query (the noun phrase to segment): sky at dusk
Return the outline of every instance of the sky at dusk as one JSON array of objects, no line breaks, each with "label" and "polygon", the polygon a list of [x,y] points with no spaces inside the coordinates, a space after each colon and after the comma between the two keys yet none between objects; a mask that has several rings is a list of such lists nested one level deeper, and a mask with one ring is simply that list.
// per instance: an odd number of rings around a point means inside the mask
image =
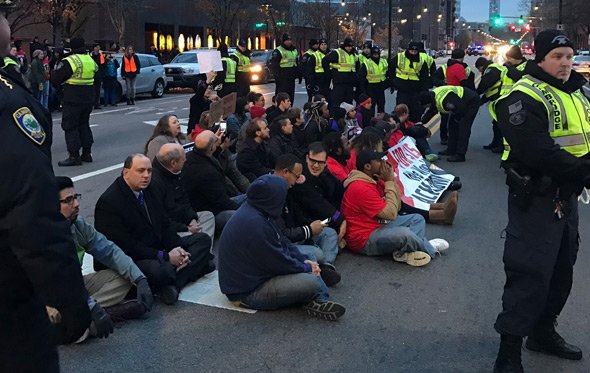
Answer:
[{"label": "sky at dusk", "polygon": [[[461,0],[461,16],[470,22],[481,21],[487,21],[489,13],[489,0]],[[520,0],[500,0],[501,16],[518,16],[523,13],[519,9]]]}]

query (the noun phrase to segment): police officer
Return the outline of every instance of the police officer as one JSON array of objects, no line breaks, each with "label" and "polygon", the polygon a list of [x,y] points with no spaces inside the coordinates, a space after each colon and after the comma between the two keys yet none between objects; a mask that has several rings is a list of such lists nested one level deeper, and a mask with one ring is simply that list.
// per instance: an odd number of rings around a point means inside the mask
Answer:
[{"label": "police officer", "polygon": [[[0,304],[0,372],[59,372],[58,358],[45,305],[50,306],[53,315],[59,314],[63,320],[69,321],[58,337],[68,341],[76,340],[90,324],[90,316],[87,304],[87,293],[85,289],[67,221],[60,216],[58,206],[58,193],[55,185],[50,156],[51,138],[51,116],[18,80],[14,80],[0,68],[0,168],[10,176],[10,182],[0,182]],[[7,53],[10,37],[10,28],[5,18],[0,14],[0,65]]]},{"label": "police officer", "polygon": [[562,310],[570,293],[573,279],[573,269],[579,246],[577,196],[584,186],[590,187],[590,143],[586,134],[590,132],[590,103],[583,93],[582,88],[586,81],[581,75],[572,70],[573,43],[558,30],[545,30],[535,38],[536,55],[533,63],[527,63],[524,77],[514,84],[511,91],[492,104],[492,111],[510,147],[503,157],[509,187],[508,208],[508,221],[503,261],[507,279],[502,300],[502,311],[497,318],[494,329],[501,334],[500,347],[493,372],[523,372],[521,361],[522,338],[528,336],[526,344],[527,349],[557,356],[565,359],[580,360],[583,352],[577,347],[567,343],[555,330],[556,319]]},{"label": "police officer", "polygon": [[432,91],[420,93],[419,102],[423,105],[429,105],[428,110],[424,114],[420,120],[424,123],[428,122],[437,112],[441,114],[449,114],[449,137],[447,150],[438,153],[441,155],[448,155],[447,161],[452,162],[465,162],[465,155],[467,151],[472,126],[479,109],[480,103],[479,96],[472,90],[464,87],[448,86],[435,87]]},{"label": "police officer", "polygon": [[420,51],[419,51],[421,58],[425,60],[427,65],[428,71],[428,77],[426,81],[426,86],[428,89],[433,87],[434,86],[433,82],[433,78],[436,71],[437,70],[436,63],[433,57],[426,52],[424,42],[418,42],[420,45]]},{"label": "police officer", "polygon": [[371,41],[366,41],[362,46],[361,50],[361,54],[358,55],[359,66],[362,67],[362,66],[365,62],[371,58],[371,53],[373,46]]},{"label": "police officer", "polygon": [[236,83],[237,63],[229,57],[227,45],[221,43],[217,50],[220,51],[223,70],[219,72],[215,72],[215,76],[210,85],[217,91],[217,95],[221,98],[230,93],[235,92],[237,88]]},{"label": "police officer", "polygon": [[246,39],[240,39],[237,46],[236,50],[229,57],[236,62],[237,66],[236,82],[237,96],[241,96],[245,97],[250,91],[250,51],[247,47],[247,43]]},{"label": "police officer", "polygon": [[310,39],[309,44],[309,48],[300,58],[298,65],[300,69],[300,75],[305,78],[306,89],[308,97],[308,102],[311,102],[313,97],[318,91],[319,87],[317,85],[315,81],[315,55],[319,48],[319,41],[316,39]]},{"label": "police officer", "polygon": [[410,121],[414,122],[418,122],[422,113],[422,109],[419,98],[421,92],[427,91],[429,86],[429,75],[427,62],[424,54],[420,54],[421,43],[417,42],[410,42],[406,51],[398,53],[398,55],[390,61],[391,92],[397,89],[396,105],[406,104],[410,111]]},{"label": "police officer", "polygon": [[[493,62],[481,56],[476,62],[475,66],[482,75],[480,82],[477,88],[477,93],[484,96],[482,103],[495,101],[501,96],[509,91],[510,87],[503,87],[503,82],[506,76],[508,69],[504,66]],[[490,144],[483,146],[484,149],[489,150],[495,153],[500,153],[503,151],[502,140],[502,135],[497,123],[494,119],[492,122],[493,138]]]},{"label": "police officer", "polygon": [[295,81],[298,77],[301,84],[301,77],[299,73],[299,69],[297,65],[298,53],[297,49],[295,48],[289,35],[285,33],[282,36],[282,43],[278,48],[273,51],[270,62],[274,77],[276,86],[275,91],[275,97],[278,93],[283,92],[288,93],[290,98],[294,103],[295,89]]},{"label": "police officer", "polygon": [[354,49],[354,44],[352,38],[346,37],[338,49],[332,51],[326,55],[322,62],[324,71],[328,71],[331,67],[332,83],[333,87],[329,98],[331,107],[338,107],[343,102],[352,103],[355,97],[355,88],[358,83],[358,58]]},{"label": "police officer", "polygon": [[[80,38],[71,39],[72,54],[62,60],[60,67],[52,73],[51,82],[56,86],[64,85],[62,123],[69,157],[57,164],[62,167],[80,165],[84,162],[92,162],[91,148],[93,143],[93,136],[89,122],[90,116],[95,102],[94,81],[95,74],[98,70],[98,66],[86,52],[84,39]],[[80,156],[80,148],[82,148],[82,156]]]},{"label": "police officer", "polygon": [[371,48],[371,53],[370,58],[365,60],[360,66],[359,73],[359,84],[361,91],[371,97],[373,104],[371,108],[372,114],[374,116],[376,106],[378,113],[385,112],[385,96],[384,92],[388,85],[386,81],[386,77],[388,74],[388,64],[386,59],[380,57],[381,49],[375,46]]},{"label": "police officer", "polygon": [[323,60],[330,51],[328,47],[327,40],[322,37],[319,41],[319,49],[315,52],[313,56],[309,58],[309,67],[314,69],[314,73],[309,75],[313,77],[314,86],[317,86],[317,93],[328,99],[330,94],[330,85],[331,77],[330,70],[325,70],[323,66]]}]

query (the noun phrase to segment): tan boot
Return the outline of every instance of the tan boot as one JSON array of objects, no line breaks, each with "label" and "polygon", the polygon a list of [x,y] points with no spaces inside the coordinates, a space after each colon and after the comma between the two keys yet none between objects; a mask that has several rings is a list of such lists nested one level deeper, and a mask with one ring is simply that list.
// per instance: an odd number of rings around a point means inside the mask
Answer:
[{"label": "tan boot", "polygon": [[458,197],[458,192],[454,191],[448,196],[447,200],[443,203],[436,203],[431,205],[429,212],[429,223],[435,224],[452,225],[457,211]]}]

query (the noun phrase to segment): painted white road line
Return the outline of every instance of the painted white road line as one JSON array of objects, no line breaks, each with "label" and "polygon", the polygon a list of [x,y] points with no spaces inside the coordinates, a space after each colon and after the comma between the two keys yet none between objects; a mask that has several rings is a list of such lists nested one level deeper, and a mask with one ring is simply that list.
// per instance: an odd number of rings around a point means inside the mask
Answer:
[{"label": "painted white road line", "polygon": [[119,169],[122,169],[123,165],[123,163],[122,163],[111,166],[84,174],[73,177],[72,180],[75,182],[89,178],[95,176]]},{"label": "painted white road line", "polygon": [[93,116],[98,115],[111,113],[123,111],[131,109],[127,107],[123,107],[125,108],[116,109],[105,111],[95,111],[90,114],[90,116]]},{"label": "painted white road line", "polygon": [[[186,133],[188,128],[188,122],[189,118],[178,118],[180,123],[181,123],[181,129],[182,133]],[[150,121],[143,121],[143,123],[150,125],[155,127],[157,125],[158,121],[159,120],[154,120]]]},{"label": "painted white road line", "polygon": [[93,124],[89,125],[90,128],[97,127],[100,125],[98,124]]}]

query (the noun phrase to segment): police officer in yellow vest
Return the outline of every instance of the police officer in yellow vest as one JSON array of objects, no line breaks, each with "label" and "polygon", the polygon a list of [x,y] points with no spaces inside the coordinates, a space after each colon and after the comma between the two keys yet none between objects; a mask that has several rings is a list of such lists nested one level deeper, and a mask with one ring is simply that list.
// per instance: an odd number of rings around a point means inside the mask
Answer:
[{"label": "police officer in yellow vest", "polygon": [[373,105],[372,104],[371,110],[374,116],[376,107],[378,113],[385,112],[385,96],[384,92],[389,86],[386,80],[388,73],[388,64],[386,59],[380,57],[381,49],[375,46],[371,48],[371,53],[370,58],[365,60],[360,66],[359,75],[359,86],[362,92],[371,97]]},{"label": "police officer in yellow vest", "polygon": [[302,79],[297,63],[299,55],[297,50],[293,45],[291,38],[288,34],[282,34],[282,43],[278,48],[273,51],[270,62],[270,66],[272,70],[276,85],[275,92],[275,97],[279,92],[284,92],[288,94],[293,103],[295,100],[295,80],[298,79],[300,84]]},{"label": "police officer in yellow vest", "polygon": [[[312,102],[312,97],[320,90],[315,81],[316,59],[315,60],[316,53],[319,48],[319,41],[316,39],[310,39],[309,44],[309,48],[300,58],[298,65],[300,69],[300,75],[304,77],[305,81],[306,89],[308,97],[308,102]],[[321,58],[320,60],[320,68],[321,66]]]},{"label": "police officer in yellow vest", "polygon": [[366,61],[371,58],[371,51],[373,47],[373,46],[371,41],[367,41],[362,45],[361,49],[361,53],[358,56],[359,66],[362,67],[362,66],[365,62]]},{"label": "police officer in yellow vest", "polygon": [[526,348],[566,359],[580,360],[583,352],[577,347],[567,343],[555,330],[556,319],[564,307],[572,287],[573,269],[579,246],[577,196],[584,186],[590,187],[590,103],[581,90],[586,81],[581,75],[572,70],[573,43],[558,30],[545,30],[535,38],[536,55],[534,63],[527,63],[524,77],[514,84],[511,91],[492,104],[492,111],[509,145],[509,152],[503,157],[509,189],[508,206],[508,222],[503,256],[506,279],[502,301],[502,311],[497,318],[494,329],[502,335],[494,372],[523,372],[521,361],[521,349],[523,337],[528,336]]},{"label": "police officer in yellow vest", "polygon": [[433,87],[434,86],[433,81],[434,75],[437,69],[435,59],[430,55],[426,52],[424,42],[419,42],[420,46],[419,54],[421,55],[421,58],[425,60],[427,65],[428,71],[428,78],[426,81],[426,85],[429,89]]},{"label": "police officer in yellow vest", "polygon": [[389,62],[390,70],[391,74],[390,78],[391,92],[397,89],[396,105],[406,104],[410,111],[410,121],[414,122],[418,122],[422,113],[422,108],[419,101],[420,93],[428,90],[430,82],[428,67],[424,54],[420,54],[421,43],[417,42],[410,42],[406,51],[400,53]]},{"label": "police officer in yellow vest", "polygon": [[237,63],[229,57],[227,45],[221,43],[217,50],[220,51],[223,70],[215,73],[215,76],[210,84],[217,93],[220,98],[228,94],[236,91],[236,85]]},{"label": "police officer in yellow vest", "polygon": [[250,71],[250,51],[247,46],[247,39],[239,39],[236,50],[230,55],[231,59],[237,63],[236,83],[237,95],[245,97],[250,91],[250,78],[251,80]]},{"label": "police officer in yellow vest", "polygon": [[338,49],[331,51],[323,60],[323,67],[325,71],[331,71],[333,87],[329,99],[330,107],[339,107],[342,102],[352,103],[355,98],[355,89],[358,83],[358,57],[354,49],[354,44],[352,38],[346,37]]},{"label": "police officer in yellow vest", "polygon": [[421,92],[419,99],[421,105],[429,105],[428,109],[421,118],[421,122],[426,123],[432,119],[437,112],[441,114],[449,114],[448,129],[449,134],[447,150],[438,153],[441,155],[448,155],[447,161],[452,162],[465,162],[465,155],[468,149],[468,145],[471,132],[471,128],[479,109],[480,103],[479,96],[471,89],[458,86],[443,86],[434,88],[431,92]]},{"label": "police officer in yellow vest", "polygon": [[[63,84],[64,88],[62,120],[61,126],[65,133],[65,139],[69,157],[57,164],[62,167],[80,165],[84,162],[92,162],[91,148],[93,143],[93,136],[89,122],[90,116],[95,102],[94,83],[94,76],[98,70],[98,66],[86,51],[84,39],[75,37],[71,42],[72,54],[62,60],[61,65],[52,75],[51,81],[55,87]],[[79,154],[82,147],[82,155]]]},{"label": "police officer in yellow vest", "polygon": [[[314,94],[319,94],[327,98],[329,97],[330,89],[330,72],[324,70],[323,63],[324,57],[330,52],[328,46],[326,39],[323,38],[318,41],[319,48],[307,59],[307,63],[304,68],[305,69],[306,87],[312,86]],[[307,79],[309,79],[309,84],[307,80]]]}]

